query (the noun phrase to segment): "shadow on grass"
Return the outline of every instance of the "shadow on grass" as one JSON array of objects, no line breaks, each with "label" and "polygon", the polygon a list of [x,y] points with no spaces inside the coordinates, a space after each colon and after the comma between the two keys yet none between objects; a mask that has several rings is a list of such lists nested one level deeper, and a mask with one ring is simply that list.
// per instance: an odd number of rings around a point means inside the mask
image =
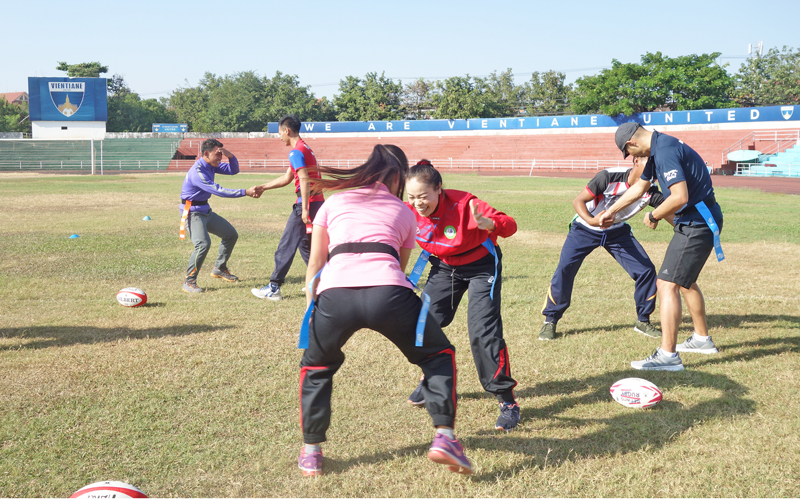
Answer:
[{"label": "shadow on grass", "polygon": [[[665,392],[665,400],[656,407],[647,410],[621,409],[614,411],[601,410],[604,414],[617,413],[610,417],[574,417],[561,415],[572,408],[612,402],[608,389],[612,383],[623,378],[642,374],[633,370],[606,373],[582,379],[570,379],[548,382],[526,391],[527,396],[559,395],[560,399],[543,408],[524,410],[520,431],[505,434],[487,430],[476,434],[459,436],[467,451],[478,449],[509,453],[517,457],[521,452],[525,457],[514,459],[513,465],[507,467],[499,466],[480,474],[481,463],[474,464],[478,472],[471,480],[496,483],[498,476],[509,475],[524,469],[543,469],[549,466],[558,466],[566,462],[619,454],[645,451],[652,453],[667,445],[682,433],[710,419],[729,418],[753,413],[757,407],[754,402],[744,397],[748,392],[748,388],[723,375],[692,371],[673,373],[650,372],[647,377]],[[383,452],[355,457],[349,460],[337,460],[326,457],[326,471],[343,472],[352,467],[392,460],[400,456],[425,456],[428,444],[399,448],[389,448]],[[720,393],[719,397],[688,407],[669,399],[669,392],[677,387],[716,388]],[[575,438],[527,437],[524,432],[559,434],[600,427]]]},{"label": "shadow on grass", "polygon": [[0,338],[32,339],[30,342],[6,346],[0,346],[0,351],[10,351],[22,349],[40,349],[52,347],[60,347],[78,344],[90,344],[102,342],[110,342],[120,339],[139,339],[181,336],[234,328],[233,325],[226,326],[204,325],[178,325],[165,328],[148,328],[142,329],[124,328],[109,328],[70,326],[38,326],[15,328],[0,328]]},{"label": "shadow on grass", "polygon": [[[800,328],[800,316],[751,314],[745,315],[729,315],[709,314],[706,319],[709,327],[736,328],[750,329],[757,328],[764,328],[763,323],[785,322],[789,324],[788,328]],[[617,324],[607,324],[590,327],[569,329],[557,329],[557,336],[562,336],[596,332],[601,330],[606,331],[618,331],[632,330],[635,322],[635,316],[629,323]],[[691,328],[692,323],[691,318],[684,309],[679,337],[685,332],[687,336],[692,331],[682,332],[687,326]],[[658,324],[657,314],[652,317],[653,324]],[[775,328],[774,324],[769,328]],[[679,342],[683,340],[679,338]]]}]

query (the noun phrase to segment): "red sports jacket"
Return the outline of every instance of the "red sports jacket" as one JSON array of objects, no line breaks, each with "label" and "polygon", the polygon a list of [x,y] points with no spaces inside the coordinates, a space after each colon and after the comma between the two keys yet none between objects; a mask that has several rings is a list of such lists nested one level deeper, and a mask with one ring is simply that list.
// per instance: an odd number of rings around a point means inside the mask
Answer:
[{"label": "red sports jacket", "polygon": [[[429,217],[423,217],[407,202],[417,218],[417,242],[421,247],[451,266],[465,265],[476,261],[488,254],[488,250],[482,244],[489,237],[496,245],[498,236],[506,238],[517,232],[517,225],[514,219],[502,212],[496,210],[470,193],[450,189],[442,191],[437,208]],[[494,231],[479,230],[472,216],[469,203],[473,199],[478,209],[484,216],[492,219],[496,226]]]}]

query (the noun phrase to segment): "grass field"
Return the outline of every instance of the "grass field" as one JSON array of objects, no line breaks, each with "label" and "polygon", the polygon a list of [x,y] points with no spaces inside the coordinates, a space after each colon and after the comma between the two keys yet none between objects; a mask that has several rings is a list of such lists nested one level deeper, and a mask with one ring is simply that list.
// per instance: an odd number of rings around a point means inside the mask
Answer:
[{"label": "grass field", "polygon": [[[198,281],[208,292],[191,296],[180,289],[192,245],[178,240],[178,196],[183,175],[45,176],[0,176],[3,222],[0,236],[0,497],[66,497],[85,484],[103,480],[123,480],[156,497],[442,497],[800,497],[800,228],[797,196],[718,188],[717,195],[725,214],[723,263],[710,259],[698,282],[706,297],[710,330],[721,351],[718,355],[683,354],[685,372],[643,374],[664,391],[664,401],[651,410],[626,409],[612,400],[607,389],[619,378],[643,375],[628,364],[653,352],[658,342],[634,332],[633,282],[608,254],[599,249],[588,258],[578,276],[573,304],[558,326],[566,337],[547,343],[537,341],[541,306],[573,213],[570,201],[586,183],[578,179],[508,178],[445,174],[446,187],[469,190],[517,219],[520,232],[501,243],[504,254],[503,314],[513,373],[517,380],[523,420],[517,430],[506,435],[493,430],[498,405],[480,387],[468,347],[465,309],[445,331],[457,348],[459,401],[456,431],[477,469],[471,478],[453,474],[425,458],[433,433],[427,412],[410,408],[405,401],[420,376],[387,341],[374,332],[359,332],[345,348],[348,359],[335,380],[332,426],[325,447],[325,476],[302,478],[295,462],[302,442],[298,419],[298,328],[306,302],[301,292],[305,268],[299,256],[283,289],[285,300],[277,303],[253,298],[249,288],[268,282],[274,252],[293,199],[290,189],[268,192],[260,199],[212,199],[214,209],[233,223],[241,235],[229,267],[243,281],[224,284],[210,278],[213,249]],[[667,226],[651,232],[636,220],[633,230],[658,267],[671,234]],[[132,310],[117,305],[114,293],[126,286],[138,286],[148,293],[148,306]],[[226,187],[247,187],[263,180],[263,176],[243,174],[218,180]],[[692,332],[686,315],[680,341]]]}]

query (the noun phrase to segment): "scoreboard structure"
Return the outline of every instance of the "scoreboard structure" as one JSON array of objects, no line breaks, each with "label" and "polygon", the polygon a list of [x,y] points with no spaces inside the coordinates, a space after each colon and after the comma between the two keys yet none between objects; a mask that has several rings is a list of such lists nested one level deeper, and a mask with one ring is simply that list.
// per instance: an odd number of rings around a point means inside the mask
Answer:
[{"label": "scoreboard structure", "polygon": [[28,77],[28,86],[30,117],[34,139],[104,139],[108,114],[106,78],[32,77]]}]

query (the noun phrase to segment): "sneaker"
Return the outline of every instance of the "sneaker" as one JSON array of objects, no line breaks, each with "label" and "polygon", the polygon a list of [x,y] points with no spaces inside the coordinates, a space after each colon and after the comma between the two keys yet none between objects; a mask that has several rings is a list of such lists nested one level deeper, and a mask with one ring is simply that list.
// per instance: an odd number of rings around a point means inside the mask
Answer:
[{"label": "sneaker", "polygon": [[635,361],[631,362],[631,367],[635,369],[642,370],[678,371],[685,370],[679,355],[673,357],[665,354],[663,352],[659,347],[653,354],[641,361]]},{"label": "sneaker", "polygon": [[191,293],[201,293],[205,291],[197,285],[196,279],[187,278],[183,285],[183,291]]},{"label": "sneaker", "polygon": [[272,300],[277,301],[282,299],[280,288],[277,284],[271,282],[270,284],[259,288],[255,288],[251,289],[252,294],[259,298],[264,299],[268,299]]},{"label": "sneaker", "polygon": [[697,340],[693,333],[686,341],[676,346],[676,350],[679,352],[690,352],[706,354],[714,354],[719,352],[710,335],[707,340],[703,341]]},{"label": "sneaker", "polygon": [[321,451],[307,453],[304,446],[299,456],[298,465],[301,471],[304,476],[316,476],[322,474],[322,470],[323,456]]},{"label": "sneaker", "polygon": [[634,327],[635,331],[643,334],[649,337],[657,338],[661,338],[662,334],[661,330],[648,321],[645,322],[641,321],[637,321]]},{"label": "sneaker", "polygon": [[425,402],[424,396],[422,390],[425,383],[425,379],[422,379],[416,388],[411,394],[408,399],[408,403],[415,407],[419,407],[424,406]]},{"label": "sneaker", "polygon": [[553,340],[556,335],[556,323],[546,322],[542,327],[539,334],[539,340]]},{"label": "sneaker", "polygon": [[500,411],[500,415],[496,423],[495,430],[504,430],[507,432],[515,428],[520,420],[520,408],[518,404],[514,403],[503,402]]},{"label": "sneaker", "polygon": [[436,463],[447,465],[450,471],[465,474],[472,474],[473,470],[470,462],[466,456],[463,447],[457,439],[451,440],[442,434],[437,433],[428,454],[428,458]]},{"label": "sneaker", "polygon": [[233,282],[239,281],[238,277],[232,274],[226,269],[222,270],[214,267],[211,273],[211,277],[220,278],[226,281]]}]

